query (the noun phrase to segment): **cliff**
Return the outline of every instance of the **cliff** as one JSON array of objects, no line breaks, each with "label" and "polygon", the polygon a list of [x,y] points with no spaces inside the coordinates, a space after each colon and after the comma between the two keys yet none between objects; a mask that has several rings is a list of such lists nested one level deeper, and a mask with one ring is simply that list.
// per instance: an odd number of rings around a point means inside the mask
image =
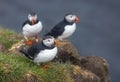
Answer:
[{"label": "cliff", "polygon": [[76,48],[68,41],[63,41],[64,45],[63,43],[60,47],[59,45],[59,51],[56,58],[53,61],[46,63],[50,66],[45,68],[44,68],[30,61],[25,57],[19,53],[19,49],[22,45],[23,46],[24,41],[22,40],[23,38],[22,36],[10,30],[0,28],[0,82],[109,82],[109,66],[107,62],[104,58],[95,56],[80,56],[78,53]]}]

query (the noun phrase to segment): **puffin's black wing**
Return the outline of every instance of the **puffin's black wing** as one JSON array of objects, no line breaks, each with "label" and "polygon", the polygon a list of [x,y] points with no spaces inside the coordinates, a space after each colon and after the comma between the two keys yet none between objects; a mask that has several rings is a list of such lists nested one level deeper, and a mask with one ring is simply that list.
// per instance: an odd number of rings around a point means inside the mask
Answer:
[{"label": "puffin's black wing", "polygon": [[31,59],[32,61],[33,57],[31,57],[27,51],[28,50],[26,50],[22,48],[20,51],[20,52],[30,59]]},{"label": "puffin's black wing", "polygon": [[42,43],[38,43],[33,45],[26,51],[28,52],[30,56],[34,57],[41,51],[45,49],[46,49],[45,46],[42,45]]},{"label": "puffin's black wing", "polygon": [[38,43],[33,45],[29,48],[27,49],[29,50],[23,49],[21,49],[20,52],[24,54],[24,55],[30,59],[32,59],[33,61],[34,58],[40,51],[45,49],[45,46],[42,45],[42,43]]},{"label": "puffin's black wing", "polygon": [[46,49],[53,49],[55,46],[48,47],[46,46],[41,42],[42,43],[38,43],[33,45],[29,48],[27,49],[29,50],[21,49],[20,52],[22,53],[27,57],[30,59],[34,60],[35,57],[42,51]]},{"label": "puffin's black wing", "polygon": [[62,35],[63,31],[64,33],[64,28],[66,24],[65,25],[64,21],[61,22],[54,27],[53,28],[51,31],[44,35],[47,36],[54,36],[52,37],[56,38],[61,35]]},{"label": "puffin's black wing", "polygon": [[53,49],[55,46],[48,47],[46,46],[41,42],[36,44],[35,44],[30,47],[27,51],[31,57],[34,57],[32,58],[36,57],[37,54],[46,49]]},{"label": "puffin's black wing", "polygon": [[25,25],[30,22],[27,20],[22,24],[22,27],[24,27],[24,25]]}]

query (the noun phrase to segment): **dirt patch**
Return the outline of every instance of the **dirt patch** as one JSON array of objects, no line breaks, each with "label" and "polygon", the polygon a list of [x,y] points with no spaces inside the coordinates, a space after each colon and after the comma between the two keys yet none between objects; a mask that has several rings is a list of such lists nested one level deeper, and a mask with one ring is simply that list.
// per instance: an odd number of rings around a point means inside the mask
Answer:
[{"label": "dirt patch", "polygon": [[29,73],[27,74],[26,74],[22,80],[16,82],[45,82],[43,81],[35,75],[30,73]]}]

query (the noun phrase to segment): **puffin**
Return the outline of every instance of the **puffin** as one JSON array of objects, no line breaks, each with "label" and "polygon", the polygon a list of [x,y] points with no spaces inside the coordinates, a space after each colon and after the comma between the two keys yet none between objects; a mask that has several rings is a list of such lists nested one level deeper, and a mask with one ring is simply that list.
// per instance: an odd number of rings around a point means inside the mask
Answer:
[{"label": "puffin", "polygon": [[30,13],[29,12],[27,21],[24,22],[22,26],[22,33],[24,37],[27,42],[27,44],[32,44],[33,42],[28,38],[32,37],[35,37],[36,42],[39,42],[38,36],[42,29],[43,28],[42,23],[42,22],[37,19],[37,14],[35,13]]},{"label": "puffin", "polygon": [[29,59],[38,64],[41,63],[48,62],[54,59],[55,58],[58,51],[58,49],[56,45],[56,39],[55,41],[54,37],[50,36],[47,36],[43,38],[42,42],[37,43],[32,45],[27,49],[22,48],[21,47],[20,52],[23,54]]},{"label": "puffin", "polygon": [[81,20],[78,18],[79,17],[73,14],[68,14],[66,15],[65,15],[64,19],[52,28],[49,32],[44,35],[47,36],[52,36],[58,40],[63,41],[61,40],[65,39],[69,37],[75,32],[76,28],[76,23],[77,23]]}]

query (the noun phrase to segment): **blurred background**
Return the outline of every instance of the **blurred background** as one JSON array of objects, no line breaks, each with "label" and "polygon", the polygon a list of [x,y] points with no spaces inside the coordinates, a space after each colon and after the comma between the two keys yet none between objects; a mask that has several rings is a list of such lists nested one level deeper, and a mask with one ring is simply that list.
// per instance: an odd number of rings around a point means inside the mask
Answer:
[{"label": "blurred background", "polygon": [[120,64],[119,66],[120,58],[119,60],[120,56],[120,0],[0,0],[0,26],[11,29],[19,33],[21,33],[21,28],[22,24],[27,18],[28,13],[31,12],[36,12],[38,15],[39,20],[41,20],[44,26],[42,32],[40,33],[40,37],[41,36],[50,30],[55,25],[63,19],[64,15],[68,13],[73,13],[80,17],[81,22],[78,24],[77,25],[77,29],[75,33],[71,36],[69,40],[76,46],[78,50],[80,55],[84,56],[93,55],[103,57],[107,60],[110,65],[110,72],[111,82],[116,82],[120,80],[119,78],[120,76]]}]

